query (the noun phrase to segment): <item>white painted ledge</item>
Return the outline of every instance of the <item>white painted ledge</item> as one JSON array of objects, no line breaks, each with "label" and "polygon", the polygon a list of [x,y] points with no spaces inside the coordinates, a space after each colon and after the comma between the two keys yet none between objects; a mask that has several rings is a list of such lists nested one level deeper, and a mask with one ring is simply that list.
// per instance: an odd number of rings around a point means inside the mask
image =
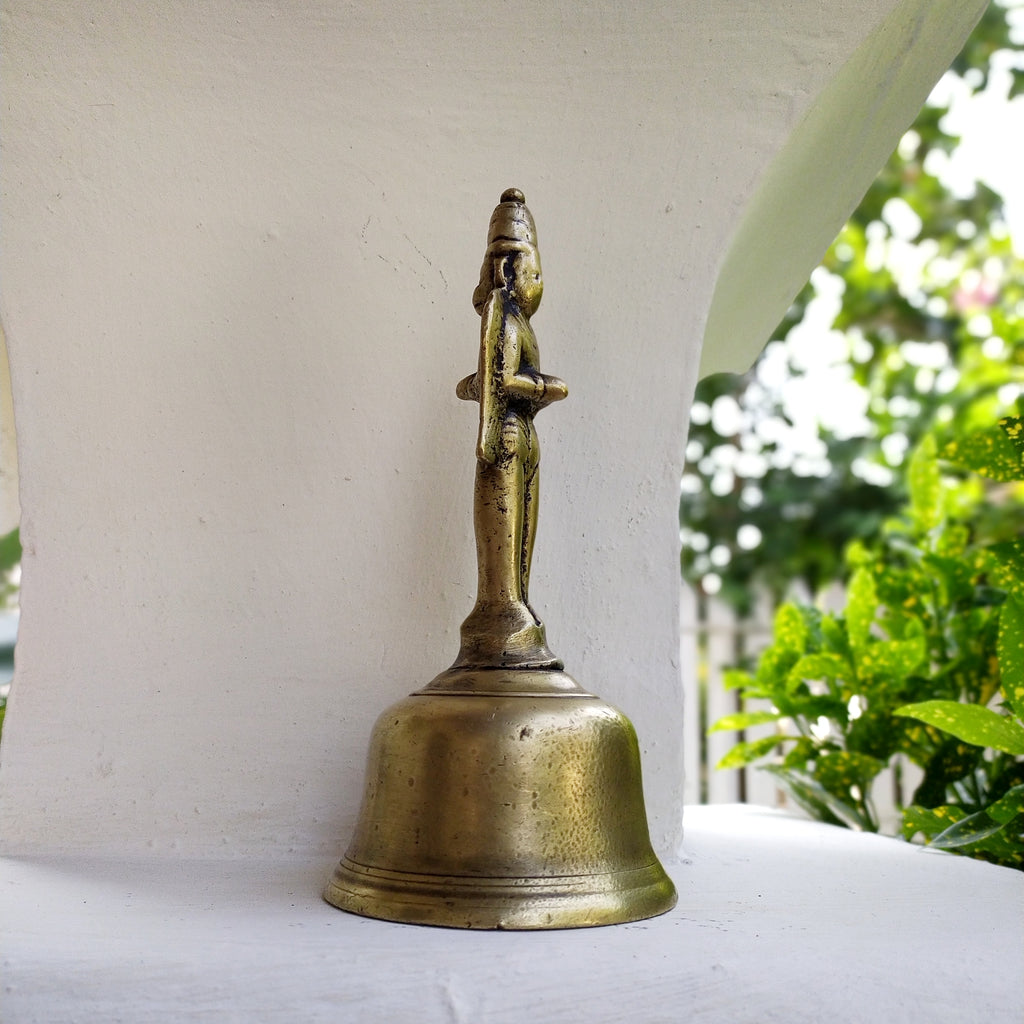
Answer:
[{"label": "white painted ledge", "polygon": [[87,1021],[402,1022],[675,1022],[899,1022],[1019,1024],[1024,1003],[1024,874],[883,839],[790,818],[759,807],[688,807],[685,854],[668,866],[681,894],[678,908],[661,918],[626,926],[548,933],[480,933],[396,925],[349,916],[321,902],[318,893],[333,864],[319,858],[211,861],[140,859],[129,861],[43,858],[6,859],[2,865],[3,1018],[7,1023]]}]

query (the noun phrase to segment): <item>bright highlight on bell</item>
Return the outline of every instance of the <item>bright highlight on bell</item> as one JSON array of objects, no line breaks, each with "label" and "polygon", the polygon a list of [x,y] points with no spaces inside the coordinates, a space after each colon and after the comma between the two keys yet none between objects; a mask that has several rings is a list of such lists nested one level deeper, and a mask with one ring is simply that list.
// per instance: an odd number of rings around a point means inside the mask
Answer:
[{"label": "bright highlight on bell", "polygon": [[521,191],[506,189],[491,218],[481,277],[472,299],[482,321],[477,371],[457,384],[458,397],[479,403],[474,509],[478,577],[477,602],[462,626],[460,652],[452,667],[381,715],[372,733],[362,806],[353,839],[325,891],[327,901],[346,911],[393,921],[482,929],[532,929],[582,927],[635,921],[667,912],[676,902],[675,889],[651,848],[642,792],[639,749],[632,725],[622,713],[580,687],[548,648],[544,626],[529,601],[529,575],[537,523],[539,447],[533,421],[539,410],[568,396],[564,381],[540,372],[538,344],[529,320],[540,304],[543,287],[535,224]]}]

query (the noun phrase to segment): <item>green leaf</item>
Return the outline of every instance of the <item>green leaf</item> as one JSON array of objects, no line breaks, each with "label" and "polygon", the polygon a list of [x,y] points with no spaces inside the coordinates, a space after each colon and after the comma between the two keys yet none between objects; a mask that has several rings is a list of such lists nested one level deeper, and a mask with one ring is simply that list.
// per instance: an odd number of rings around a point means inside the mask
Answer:
[{"label": "green leaf", "polygon": [[738,768],[751,763],[772,752],[784,737],[770,736],[755,740],[742,742],[736,745],[723,756],[716,765],[716,769],[723,770]]},{"label": "green leaf", "polygon": [[734,713],[721,717],[709,728],[707,732],[730,731],[736,731],[745,729],[752,726],[778,721],[780,716],[777,712],[764,710]]},{"label": "green leaf", "polygon": [[1003,823],[993,821],[984,810],[961,819],[942,832],[932,838],[930,845],[940,849],[956,849],[973,845],[1001,831],[1004,827]]},{"label": "green leaf", "polygon": [[1005,417],[999,421],[999,426],[1017,451],[1022,460],[1024,460],[1024,421],[1019,417]]},{"label": "green leaf", "polygon": [[854,539],[848,546],[846,550],[845,556],[848,566],[855,569],[862,566],[868,566],[874,561],[874,555],[868,549],[862,540],[858,539]]},{"label": "green leaf", "polygon": [[753,676],[749,673],[745,671],[737,669],[726,669],[723,674],[723,685],[726,690],[743,689],[753,686],[755,681]]},{"label": "green leaf", "polygon": [[[936,554],[928,554],[922,560],[922,564],[932,578],[942,587],[945,599],[950,603],[967,598],[972,592],[976,569],[963,555],[950,557]],[[918,586],[922,585],[923,581],[919,581]]]},{"label": "green leaf", "polygon": [[914,805],[904,810],[902,832],[905,839],[910,840],[920,832],[927,839],[942,833],[952,824],[962,819],[967,815],[960,807],[945,805],[931,809]]},{"label": "green leaf", "polygon": [[946,700],[932,700],[904,706],[895,710],[894,714],[917,719],[949,733],[966,742],[981,747],[988,747],[1017,755],[1024,755],[1024,728],[1007,717],[985,707]]},{"label": "green leaf", "polygon": [[907,725],[905,721],[893,718],[888,707],[875,708],[869,703],[859,716],[848,723],[846,729],[845,746],[848,751],[866,755],[887,762],[892,755],[902,748]]},{"label": "green leaf", "polygon": [[847,796],[855,786],[860,789],[861,795],[859,799],[864,799],[869,793],[871,782],[886,766],[886,762],[862,753],[846,750],[830,751],[819,758],[815,766],[814,776],[828,791],[838,796]]},{"label": "green leaf", "polygon": [[809,723],[814,722],[821,717],[836,720],[846,719],[847,702],[829,694],[810,694],[805,684],[799,684],[794,695],[777,695],[776,705],[782,718],[788,718]]},{"label": "green leaf", "polygon": [[985,810],[993,820],[1006,824],[1019,814],[1024,813],[1024,783],[1013,787],[997,801]]},{"label": "green leaf", "polygon": [[806,646],[809,634],[806,620],[803,613],[795,604],[786,602],[779,608],[774,620],[774,643],[780,650],[797,653],[802,653]]},{"label": "green leaf", "polygon": [[967,525],[960,523],[949,523],[942,531],[936,542],[936,553],[941,556],[957,558],[962,558],[969,544],[971,535]]},{"label": "green leaf", "polygon": [[[945,802],[948,786],[972,772],[983,758],[983,748],[965,743],[952,736],[947,736],[941,743],[938,749],[923,761],[924,776],[914,793],[913,802],[925,808],[937,807]],[[909,719],[906,724],[911,732],[925,729]]]},{"label": "green leaf", "polygon": [[953,851],[982,858],[988,861],[1020,870],[1024,867],[1024,815],[1020,815],[1005,824],[1000,830],[977,841],[973,844]]},{"label": "green leaf", "polygon": [[943,510],[941,477],[936,457],[936,444],[932,435],[926,435],[916,448],[909,462],[907,480],[910,496],[910,510],[911,519],[920,532],[926,533],[934,528],[941,522]]},{"label": "green leaf", "polygon": [[848,590],[846,614],[847,630],[851,646],[859,663],[861,652],[868,646],[871,626],[875,618],[879,603],[874,579],[868,569],[860,568],[853,573]]},{"label": "green leaf", "polygon": [[[818,748],[815,742],[806,736],[793,737],[792,747],[783,755],[781,766],[787,769],[798,770],[803,770],[809,761],[813,760],[818,754]],[[761,770],[769,770],[766,766]]]},{"label": "green leaf", "polygon": [[906,640],[879,641],[868,646],[861,653],[858,660],[859,673],[863,678],[876,682],[899,683],[917,671],[925,660],[927,655],[924,636],[916,636]]},{"label": "green leaf", "polygon": [[1000,611],[998,642],[998,654],[1002,692],[1019,719],[1024,717],[1024,599],[1014,594],[1005,602]]},{"label": "green leaf", "polygon": [[780,646],[776,644],[766,649],[762,654],[756,669],[756,685],[761,688],[760,695],[769,696],[776,692],[783,692],[790,668],[798,657],[798,653]]},{"label": "green leaf", "polygon": [[815,779],[802,772],[778,765],[765,765],[760,769],[776,775],[798,803],[802,807],[813,817],[824,822],[843,826],[857,830],[874,831],[874,823],[869,821],[854,807],[832,794]]},{"label": "green leaf", "polygon": [[992,582],[1008,591],[1024,596],[1024,541],[1012,540],[994,544],[987,549],[985,564]]},{"label": "green leaf", "polygon": [[789,679],[790,683],[806,680],[810,681],[841,678],[846,679],[852,679],[854,675],[853,671],[847,660],[838,654],[824,652],[804,655],[790,668]]},{"label": "green leaf", "polygon": [[943,450],[942,456],[960,466],[992,479],[1004,482],[1024,479],[1024,462],[1014,443],[998,425],[950,442]]},{"label": "green leaf", "polygon": [[22,555],[19,528],[15,529],[0,537],[0,573],[6,573],[20,562]]},{"label": "green leaf", "polygon": [[843,624],[833,615],[827,614],[822,617],[821,626],[822,634],[825,645],[828,650],[844,655],[849,653],[849,645],[847,636]]}]

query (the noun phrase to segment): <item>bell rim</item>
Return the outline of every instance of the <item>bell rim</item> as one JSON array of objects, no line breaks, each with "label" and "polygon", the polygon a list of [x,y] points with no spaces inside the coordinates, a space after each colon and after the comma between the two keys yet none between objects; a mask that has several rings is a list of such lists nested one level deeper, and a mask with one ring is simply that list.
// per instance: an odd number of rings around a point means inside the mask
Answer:
[{"label": "bell rim", "polygon": [[339,863],[322,896],[333,907],[361,916],[399,923],[482,930],[546,930],[603,926],[645,920],[667,913],[677,904],[676,888],[656,857],[642,866],[588,874],[529,877],[447,876],[404,872],[362,865],[345,855]]}]

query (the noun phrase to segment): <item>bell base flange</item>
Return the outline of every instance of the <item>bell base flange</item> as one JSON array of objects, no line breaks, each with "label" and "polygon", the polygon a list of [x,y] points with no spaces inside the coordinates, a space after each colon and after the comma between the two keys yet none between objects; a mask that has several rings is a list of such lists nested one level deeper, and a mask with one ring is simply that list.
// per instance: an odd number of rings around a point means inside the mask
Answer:
[{"label": "bell base flange", "polygon": [[497,930],[531,930],[594,927],[638,921],[664,914],[676,905],[676,890],[658,860],[643,867],[600,874],[525,878],[449,876],[407,873],[361,865],[344,856],[324,892],[324,899],[335,907],[362,916],[395,922],[455,928]]}]

